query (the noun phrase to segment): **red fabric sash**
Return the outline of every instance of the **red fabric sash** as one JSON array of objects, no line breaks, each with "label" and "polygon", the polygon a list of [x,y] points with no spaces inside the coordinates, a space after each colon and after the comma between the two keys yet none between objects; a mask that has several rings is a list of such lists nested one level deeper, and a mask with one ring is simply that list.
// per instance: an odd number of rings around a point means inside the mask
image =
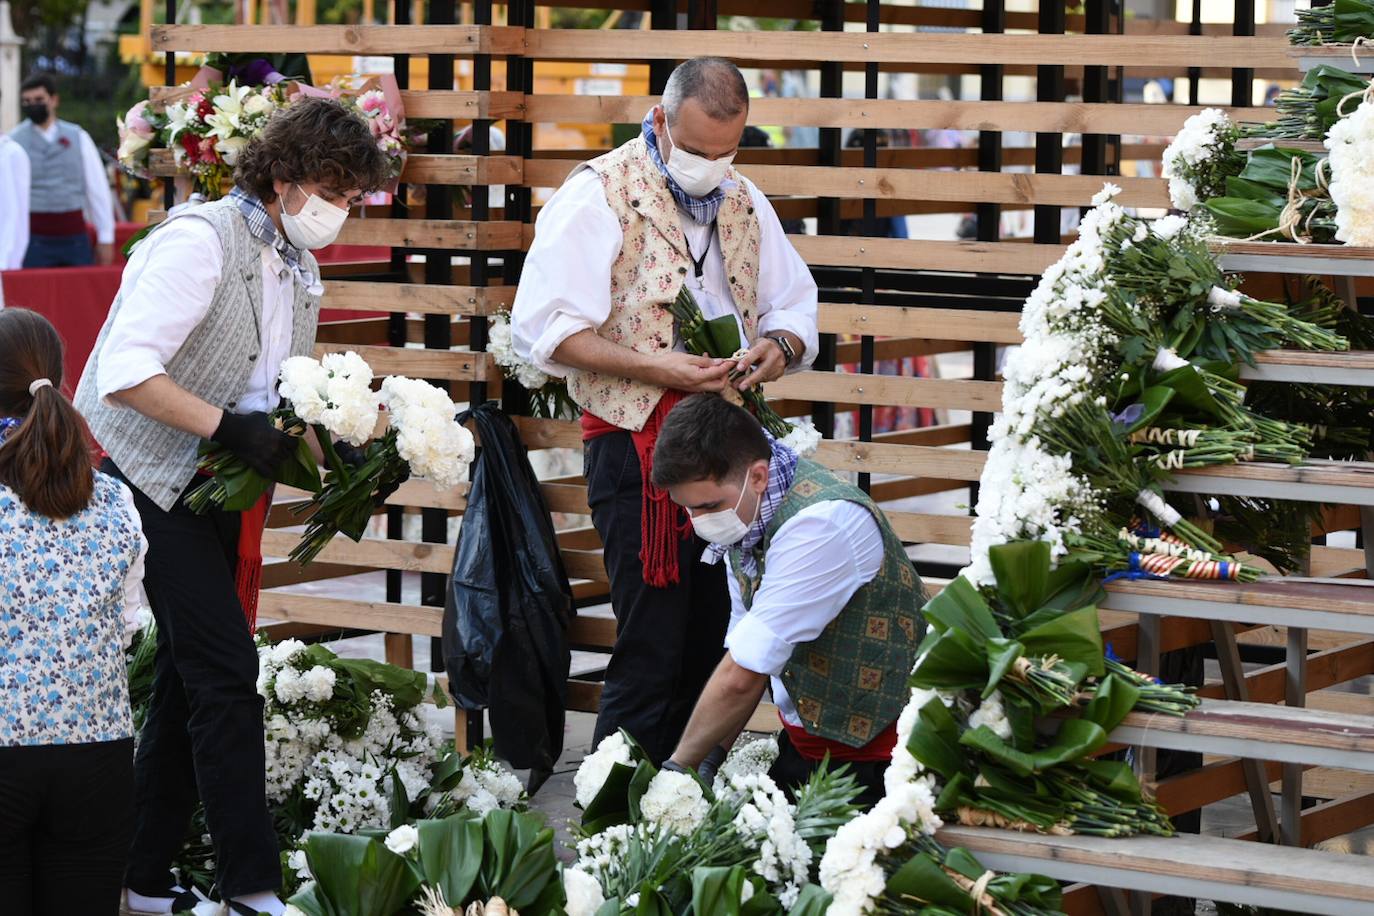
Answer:
[{"label": "red fabric sash", "polygon": [[30,231],[33,235],[56,237],[84,234],[87,228],[82,210],[69,211],[50,213],[31,212],[29,217]]},{"label": "red fabric sash", "polygon": [[[692,529],[688,515],[671,500],[667,492],[654,486],[651,481],[653,451],[663,422],[673,407],[688,395],[684,392],[669,389],[663,395],[641,430],[630,434],[640,463],[642,482],[641,543],[640,556],[643,580],[652,587],[665,588],[681,581],[678,560],[680,542],[690,536]],[[621,429],[584,410],[581,419],[584,443]]]},{"label": "red fabric sash", "polygon": [[237,550],[236,589],[251,633],[255,633],[263,564],[262,547],[263,533],[271,505],[272,489],[268,489],[252,507],[241,512],[240,527]]},{"label": "red fabric sash", "polygon": [[896,721],[892,723],[867,745],[857,748],[808,733],[804,728],[787,723],[779,714],[779,718],[793,746],[803,758],[810,760],[821,760],[828,754],[832,760],[864,762],[871,761],[882,761],[890,759],[896,743]]}]

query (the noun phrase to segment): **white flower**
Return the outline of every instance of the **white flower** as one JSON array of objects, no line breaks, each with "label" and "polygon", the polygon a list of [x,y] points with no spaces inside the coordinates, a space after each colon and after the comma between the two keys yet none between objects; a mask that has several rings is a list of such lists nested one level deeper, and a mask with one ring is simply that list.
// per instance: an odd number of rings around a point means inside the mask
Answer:
[{"label": "white flower", "polygon": [[1162,240],[1171,240],[1187,226],[1188,222],[1186,218],[1176,215],[1172,215],[1159,218],[1153,221],[1150,226],[1151,231]]},{"label": "white flower", "polygon": [[302,882],[312,880],[313,876],[309,868],[308,861],[305,851],[301,849],[295,849],[288,854],[287,862],[288,867],[292,868],[296,875]]},{"label": "white flower", "polygon": [[292,357],[284,362],[280,371],[278,391],[283,398],[289,401],[295,414],[307,423],[323,426],[333,435],[356,446],[361,445],[371,437],[376,427],[379,411],[379,397],[371,390],[373,372],[366,362],[353,351],[327,354],[319,361],[306,357]]},{"label": "white flower", "polygon": [[981,726],[987,726],[999,737],[1006,741],[1012,737],[1011,725],[1005,715],[1000,691],[995,691],[969,716],[968,725],[970,729],[975,729]]},{"label": "white flower", "polygon": [[273,101],[268,96],[261,92],[257,92],[248,98],[243,106],[244,113],[248,115],[255,115],[270,114],[275,108]]},{"label": "white flower", "polygon": [[415,826],[407,824],[396,828],[389,833],[385,839],[385,845],[393,852],[399,855],[403,855],[418,846],[418,832]]},{"label": "white flower", "polygon": [[283,916],[306,916],[305,912],[290,903],[286,904]]},{"label": "white flower", "polygon": [[822,440],[822,435],[810,419],[802,419],[792,423],[790,432],[781,440],[783,444],[789,447],[801,457],[807,457],[815,452]]},{"label": "white flower", "polygon": [[604,892],[599,882],[588,873],[578,868],[564,868],[563,875],[564,890],[567,899],[566,908],[567,916],[593,916],[605,902]]},{"label": "white flower", "polygon": [[1103,187],[1091,200],[1093,206],[1099,207],[1107,203],[1121,193],[1121,188],[1113,183],[1106,182]]},{"label": "white flower", "polygon": [[739,741],[733,746],[724,762],[717,771],[715,782],[715,790],[718,794],[722,791],[722,787],[736,777],[767,774],[779,755],[779,745],[775,736],[770,735],[749,741]]},{"label": "white flower", "polygon": [[423,381],[393,375],[385,379],[382,385],[382,397],[390,414],[390,422],[397,430],[396,447],[400,457],[407,461],[413,473],[426,478],[437,488],[450,488],[462,481],[475,454],[475,443],[471,433],[456,421],[456,406],[446,393]]},{"label": "white flower", "polygon": [[595,751],[584,759],[574,777],[575,796],[577,804],[584,808],[592,802],[600,791],[615,764],[631,765],[632,760],[630,747],[620,732],[615,732],[602,740]]},{"label": "white flower", "polygon": [[524,387],[530,390],[539,390],[549,383],[550,377],[531,362],[521,357],[515,348],[510,316],[505,312],[499,312],[488,319],[488,329],[487,352],[491,354],[494,361],[506,371],[506,375],[515,379]]},{"label": "white flower", "polygon": [[332,698],[337,675],[332,669],[322,666],[315,666],[301,676],[305,691],[305,695],[311,702],[322,703]]},{"label": "white flower", "polygon": [[643,817],[652,824],[680,835],[687,835],[697,828],[705,817],[709,808],[701,786],[691,775],[662,769],[654,777],[640,802],[640,807]]}]

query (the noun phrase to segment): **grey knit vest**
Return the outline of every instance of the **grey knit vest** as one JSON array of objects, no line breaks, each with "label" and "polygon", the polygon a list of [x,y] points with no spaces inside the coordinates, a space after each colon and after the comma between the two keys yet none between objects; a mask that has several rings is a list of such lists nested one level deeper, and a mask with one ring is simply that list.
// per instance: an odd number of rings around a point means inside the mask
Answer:
[{"label": "grey knit vest", "polygon": [[11,131],[10,137],[22,147],[29,156],[31,168],[30,210],[35,213],[60,213],[82,210],[85,204],[85,175],[81,144],[81,129],[73,124],[59,120],[56,142],[48,141],[30,121],[24,122]]},{"label": "grey knit vest", "polygon": [[[167,231],[179,218],[205,218],[215,229],[223,249],[221,277],[206,316],[166,365],[167,375],[183,389],[214,406],[233,411],[246,390],[261,349],[262,291],[262,243],[253,237],[235,202],[227,198],[185,209],[157,227],[154,232]],[[86,419],[95,438],[129,481],[163,510],[169,512],[194,475],[200,438],[150,419],[129,408],[102,402],[97,393],[96,375],[107,336],[120,311],[125,293],[136,286],[140,277],[126,274],[85,368],[74,401]],[[298,280],[295,285],[291,355],[309,355],[313,349],[319,312],[319,296],[310,294]],[[302,267],[312,276],[319,276],[317,263],[310,253],[302,252]]]}]

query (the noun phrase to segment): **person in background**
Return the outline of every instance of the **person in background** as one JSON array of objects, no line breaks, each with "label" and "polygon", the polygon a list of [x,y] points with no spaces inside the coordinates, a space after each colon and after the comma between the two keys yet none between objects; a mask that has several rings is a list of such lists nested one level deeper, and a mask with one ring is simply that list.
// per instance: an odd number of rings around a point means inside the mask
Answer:
[{"label": "person in background", "polygon": [[[21,84],[21,110],[26,120],[10,132],[10,137],[27,153],[30,163],[30,236],[23,267],[52,267],[112,264],[115,233],[113,203],[108,178],[99,151],[85,129],[57,117],[60,100],[52,75],[36,73]],[[86,227],[87,218],[96,229],[96,247],[93,253]]]},{"label": "person in background", "polygon": [[[6,135],[0,135],[0,270],[16,270],[22,266],[29,240],[30,163],[24,149]],[[3,304],[3,291],[0,289],[0,304]]]},{"label": "person in background", "polygon": [[[213,509],[198,515],[184,505],[183,495],[197,484],[197,448],[204,439],[223,446],[265,477],[271,478],[298,442],[273,425],[267,414],[278,406],[277,378],[284,359],[312,353],[323,287],[312,251],[332,243],[362,195],[385,184],[388,168],[367,124],[334,100],[310,98],[276,113],[236,160],[235,189],[221,200],[182,208],[137,244],[78,387],[76,402],[108,457],[101,467],[130,485],[149,543],[146,588],[158,627],[153,696],[137,749],[134,839],[125,878],[131,914],[201,913],[281,916],[281,862],[266,800],[263,701],[256,688],[258,660],[253,634],[268,495],[246,512]],[[203,803],[215,852],[219,905],[205,904],[174,880],[170,867],[185,838],[197,800]]]},{"label": "person in background", "polygon": [[132,833],[134,746],[123,637],[136,626],[143,608],[141,581],[146,544],[130,490],[115,478],[92,470],[85,422],[57,387],[63,376],[63,346],[48,320],[24,309],[0,309],[0,553],[5,569],[0,598],[0,878],[0,910],[11,916],[112,916],[119,912],[121,880]]},{"label": "person in background", "polygon": [[697,395],[682,401],[667,417],[654,452],[653,481],[689,513],[694,530],[709,543],[704,563],[727,559],[731,607],[727,652],[701,694],[687,726],[665,769],[699,768],[709,784],[716,763],[741,732],[770,684],[781,722],[780,754],[769,775],[791,793],[827,760],[848,764],[864,790],[856,801],[867,808],[883,797],[885,772],[896,740],[896,720],[911,696],[906,683],[923,631],[923,585],[886,517],[866,494],[769,436],[748,412],[715,396]]},{"label": "person in background", "polygon": [[[511,313],[516,352],[549,374],[567,378],[570,396],[581,406],[589,509],[602,542],[617,630],[594,736],[597,742],[623,727],[656,763],[668,755],[720,654],[730,603],[722,571],[698,563],[705,543],[693,537],[684,515],[650,479],[653,444],[668,410],[688,392],[727,390],[731,371],[741,372],[738,387],[768,382],[812,363],[818,348],[816,284],[788,241],[766,196],[731,166],[748,116],[749,95],[741,72],[728,60],[707,57],[684,61],[668,78],[661,103],[645,114],[640,135],[605,155],[578,166],[542,210]],[[707,320],[732,319],[747,350],[739,359],[714,359],[686,354],[667,308],[684,287],[691,291]]]},{"label": "person in background", "polygon": [[[747,125],[742,133],[739,145],[741,149],[748,148],[772,148],[772,141],[768,134],[758,127]],[[784,232],[788,234],[806,234],[805,222],[800,219],[780,219],[780,224]]]}]

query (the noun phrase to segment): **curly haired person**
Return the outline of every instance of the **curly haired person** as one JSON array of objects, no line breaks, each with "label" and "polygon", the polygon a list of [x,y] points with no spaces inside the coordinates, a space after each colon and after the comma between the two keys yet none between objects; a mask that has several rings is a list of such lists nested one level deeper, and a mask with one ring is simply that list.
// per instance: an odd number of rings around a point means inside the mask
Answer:
[{"label": "curly haired person", "polygon": [[[237,158],[234,190],[222,200],[179,208],[136,247],[79,386],[75,401],[107,456],[102,469],[130,485],[149,544],[145,585],[159,630],[153,696],[136,755],[134,839],[125,877],[131,913],[281,914],[279,853],[265,795],[264,735],[253,632],[267,499],[245,512],[190,512],[181,497],[196,484],[197,446],[208,438],[269,478],[295,446],[293,439],[270,424],[281,362],[313,351],[322,285],[312,250],[334,241],[353,206],[387,180],[387,165],[366,124],[335,101],[310,98],[277,114]],[[216,854],[217,900],[213,904],[175,883],[170,866],[185,837],[197,800],[203,803]]]}]

